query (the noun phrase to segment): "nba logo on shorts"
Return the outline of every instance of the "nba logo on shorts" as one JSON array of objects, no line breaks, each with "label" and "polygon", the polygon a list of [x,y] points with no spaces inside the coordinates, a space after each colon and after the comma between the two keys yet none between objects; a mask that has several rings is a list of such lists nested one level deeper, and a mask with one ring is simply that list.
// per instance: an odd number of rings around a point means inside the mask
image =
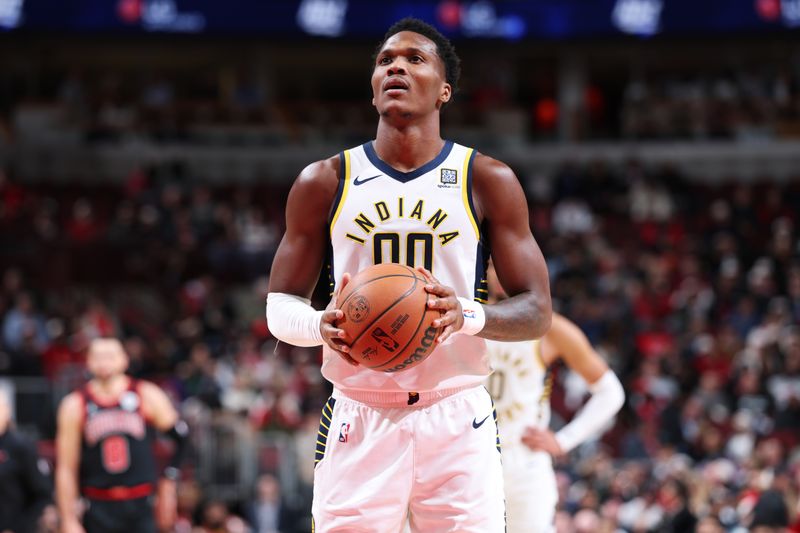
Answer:
[{"label": "nba logo on shorts", "polygon": [[442,184],[457,184],[457,170],[443,168],[441,171],[441,175],[440,180]]},{"label": "nba logo on shorts", "polygon": [[348,442],[348,437],[350,425],[349,423],[342,423],[338,440],[344,443]]}]

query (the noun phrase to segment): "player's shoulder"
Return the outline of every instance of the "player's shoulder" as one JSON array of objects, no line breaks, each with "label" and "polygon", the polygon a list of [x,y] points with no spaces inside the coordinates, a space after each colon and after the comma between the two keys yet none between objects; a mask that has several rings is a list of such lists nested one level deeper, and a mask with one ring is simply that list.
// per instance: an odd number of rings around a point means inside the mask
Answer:
[{"label": "player's shoulder", "polygon": [[326,213],[326,209],[330,206],[334,199],[339,186],[341,171],[340,157],[337,155],[313,162],[304,168],[297,177],[293,185],[287,210],[293,206],[302,211],[304,218],[311,212]]},{"label": "player's shoulder", "polygon": [[506,163],[481,153],[476,152],[472,164],[472,193],[478,215],[481,220],[491,212],[495,218],[499,216],[512,217],[521,212],[524,202],[521,186],[514,172]]},{"label": "player's shoulder", "polygon": [[144,402],[154,398],[159,399],[166,396],[166,392],[157,384],[147,380],[136,380],[136,391]]},{"label": "player's shoulder", "polygon": [[151,393],[155,390],[160,390],[160,388],[154,383],[148,380],[142,379],[135,379],[135,387],[136,391],[140,394],[146,394]]},{"label": "player's shoulder", "polygon": [[59,405],[58,413],[61,419],[78,420],[82,419],[84,406],[84,396],[81,389],[72,392],[63,397]]},{"label": "player's shoulder", "polygon": [[60,403],[60,407],[65,408],[82,407],[84,402],[84,397],[83,388],[80,388],[73,391],[64,396]]},{"label": "player's shoulder", "polygon": [[482,182],[501,183],[508,180],[517,181],[516,175],[510,167],[505,163],[497,159],[476,151],[472,164],[473,180]]},{"label": "player's shoulder", "polygon": [[305,167],[299,174],[296,180],[296,184],[301,185],[316,185],[337,184],[341,174],[341,156],[338,154],[327,158],[315,161]]}]

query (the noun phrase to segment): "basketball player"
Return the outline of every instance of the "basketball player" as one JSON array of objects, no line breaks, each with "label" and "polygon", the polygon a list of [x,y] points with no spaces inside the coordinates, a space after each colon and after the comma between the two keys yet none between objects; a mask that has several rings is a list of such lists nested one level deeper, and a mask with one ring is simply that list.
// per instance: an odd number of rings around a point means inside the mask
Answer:
[{"label": "basketball player", "polygon": [[[555,531],[554,524],[558,495],[552,459],[567,453],[597,433],[610,421],[623,405],[625,396],[623,388],[615,374],[592,347],[584,334],[575,324],[559,314],[553,313],[551,328],[540,340],[507,343],[491,341],[487,343],[494,371],[487,381],[487,387],[495,401],[503,453],[508,533],[549,533]],[[549,396],[552,388],[551,366],[560,359],[587,382],[591,397],[580,412],[564,427],[555,433],[548,429],[550,418]],[[489,278],[492,300],[503,298],[504,294],[490,266]]]},{"label": "basketball player", "polygon": [[[185,453],[187,430],[165,393],[154,384],[133,379],[125,375],[128,364],[128,357],[119,341],[110,337],[92,340],[87,357],[87,368],[93,377],[84,387],[66,396],[59,407],[56,443],[56,499],[62,522],[62,533],[89,533],[156,532],[152,496],[157,491],[158,528],[170,530],[177,514],[175,486],[179,465]],[[175,442],[175,450],[172,459],[159,481],[153,449],[153,428],[164,433]],[[87,507],[83,516],[83,526],[79,520],[79,496],[83,497]]]},{"label": "basketball player", "polygon": [[[414,532],[500,533],[505,530],[501,464],[492,401],[482,384],[490,370],[482,337],[517,341],[539,337],[549,329],[551,310],[546,264],[530,231],[525,197],[513,172],[503,163],[440,137],[440,111],[453,97],[459,76],[459,61],[450,42],[430,26],[416,19],[403,19],[388,30],[375,55],[372,76],[373,103],[379,115],[376,139],[309,166],[299,175],[290,193],[286,209],[287,229],[273,262],[267,306],[268,323],[276,338],[298,346],[324,345],[322,373],[335,387],[323,410],[318,440],[312,513],[317,532],[399,532],[407,518]],[[444,328],[437,347],[423,363],[404,371],[385,373],[359,367],[349,355],[336,322],[345,315],[331,304],[326,311],[316,311],[308,303],[329,248],[329,275],[338,293],[353,274],[375,263],[394,262],[416,267],[428,277],[429,306],[444,313],[431,326]],[[502,281],[512,297],[496,305],[483,305],[488,294],[485,275],[490,245]]]}]

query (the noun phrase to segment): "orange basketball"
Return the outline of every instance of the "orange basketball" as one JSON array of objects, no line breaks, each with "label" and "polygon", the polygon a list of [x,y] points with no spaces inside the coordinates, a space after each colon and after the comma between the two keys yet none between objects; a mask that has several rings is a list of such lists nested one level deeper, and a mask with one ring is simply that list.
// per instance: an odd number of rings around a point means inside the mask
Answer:
[{"label": "orange basketball", "polygon": [[354,275],[338,297],[336,304],[345,316],[336,324],[348,334],[344,341],[351,346],[350,356],[361,364],[376,371],[395,372],[408,369],[424,361],[433,350],[442,328],[435,328],[430,324],[441,315],[439,310],[432,310],[427,307],[428,294],[424,288],[427,281],[421,274],[408,266],[397,264],[379,264],[368,268]]}]

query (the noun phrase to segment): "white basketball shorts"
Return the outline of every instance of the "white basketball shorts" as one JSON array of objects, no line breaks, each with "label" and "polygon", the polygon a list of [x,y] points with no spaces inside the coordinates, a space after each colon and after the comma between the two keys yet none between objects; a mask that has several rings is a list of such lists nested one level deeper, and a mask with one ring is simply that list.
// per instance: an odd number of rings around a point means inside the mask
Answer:
[{"label": "white basketball shorts", "polygon": [[534,452],[522,443],[503,447],[503,467],[504,471],[508,533],[555,533],[554,522],[558,496],[557,485],[550,455],[541,451]]},{"label": "white basketball shorts", "polygon": [[336,389],[323,410],[317,446],[312,512],[316,533],[399,533],[407,520],[413,533],[505,533],[505,514],[502,467],[494,408],[488,392],[480,385],[468,389],[422,393],[412,398],[406,393],[344,393]]}]

